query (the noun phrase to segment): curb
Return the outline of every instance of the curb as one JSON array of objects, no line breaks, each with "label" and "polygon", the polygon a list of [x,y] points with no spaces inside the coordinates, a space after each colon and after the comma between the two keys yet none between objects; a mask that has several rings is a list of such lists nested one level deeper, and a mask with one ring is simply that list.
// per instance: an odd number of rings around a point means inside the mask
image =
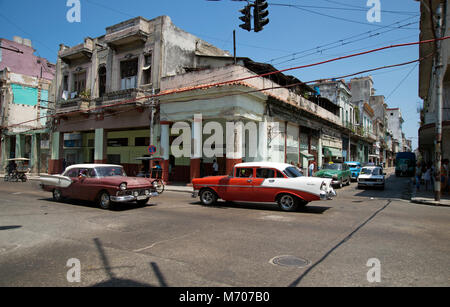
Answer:
[{"label": "curb", "polygon": [[444,204],[443,203],[439,201],[435,201],[434,199],[430,199],[421,197],[416,197],[416,192],[417,192],[415,184],[412,181],[411,183],[412,189],[410,201],[413,203],[417,204],[421,204],[431,206],[437,206],[446,207],[450,207],[450,205]]}]

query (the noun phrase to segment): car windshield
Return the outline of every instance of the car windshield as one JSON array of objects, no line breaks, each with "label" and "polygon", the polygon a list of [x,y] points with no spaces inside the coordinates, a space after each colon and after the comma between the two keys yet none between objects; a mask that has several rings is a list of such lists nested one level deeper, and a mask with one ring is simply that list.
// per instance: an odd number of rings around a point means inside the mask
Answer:
[{"label": "car windshield", "polygon": [[126,175],[122,167],[117,166],[112,166],[108,167],[96,167],[96,172],[98,177],[102,177],[121,176],[126,176]]},{"label": "car windshield", "polygon": [[353,163],[347,163],[350,168],[359,168],[360,166],[360,165]]},{"label": "car windshield", "polygon": [[367,175],[380,175],[381,173],[381,169],[379,168],[363,168],[361,172],[362,174]]},{"label": "car windshield", "polygon": [[298,168],[294,167],[287,167],[284,171],[284,172],[287,176],[292,178],[299,177],[303,176],[303,175]]},{"label": "car windshield", "polygon": [[323,169],[336,170],[342,170],[342,166],[343,165],[334,163],[332,164],[327,164],[323,166]]}]

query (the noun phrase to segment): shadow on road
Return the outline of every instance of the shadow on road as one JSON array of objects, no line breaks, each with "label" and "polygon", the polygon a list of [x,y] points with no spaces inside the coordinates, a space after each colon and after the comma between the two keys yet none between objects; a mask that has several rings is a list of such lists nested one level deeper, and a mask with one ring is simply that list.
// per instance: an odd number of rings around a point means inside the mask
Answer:
[{"label": "shadow on road", "polygon": [[355,184],[355,188],[357,192],[354,196],[360,197],[378,199],[401,199],[410,200],[411,196],[411,177],[396,177],[395,175],[391,175],[386,179],[384,191],[378,188],[370,187],[359,188]]},{"label": "shadow on road", "polygon": [[[257,210],[272,211],[285,212],[280,209],[277,204],[271,203],[259,203],[243,202],[221,201],[217,201],[216,205],[207,206],[203,205],[199,200],[195,202],[191,202],[190,205],[204,206],[204,207],[220,209],[226,209],[233,208],[240,209]],[[299,207],[296,211],[289,213],[303,213],[322,214],[326,211],[332,207],[325,206],[315,206],[310,204],[303,207]]]},{"label": "shadow on road", "polygon": [[[81,207],[95,208],[96,209],[103,210],[97,203],[89,201],[76,200],[70,199],[65,199],[61,201],[56,201],[52,198],[40,198],[39,200],[43,201],[47,201],[55,203],[66,204],[73,205]],[[139,205],[136,203],[114,203],[109,211],[115,212],[119,212],[136,209],[140,208],[157,206],[157,204],[155,203],[150,203],[150,202],[144,205]]]},{"label": "shadow on road", "polygon": [[[95,284],[91,287],[158,287],[147,283],[144,283],[129,279],[117,278],[113,272],[109,262],[109,260],[104,250],[100,240],[96,237],[93,242],[95,243],[101,258],[105,272],[108,276],[108,280]],[[163,275],[159,269],[158,265],[154,262],[151,262],[150,265],[154,272],[158,280],[161,287],[166,287],[168,286]]]},{"label": "shadow on road", "polygon": [[7,230],[20,228],[23,226],[17,225],[12,225],[10,226],[0,226],[0,231],[5,230]]}]

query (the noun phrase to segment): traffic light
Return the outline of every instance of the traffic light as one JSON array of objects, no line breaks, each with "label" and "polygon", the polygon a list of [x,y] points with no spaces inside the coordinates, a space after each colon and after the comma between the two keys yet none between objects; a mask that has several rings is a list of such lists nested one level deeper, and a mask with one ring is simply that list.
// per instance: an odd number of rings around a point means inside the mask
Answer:
[{"label": "traffic light", "polygon": [[238,26],[248,31],[251,31],[251,5],[248,5],[243,9],[239,11],[244,15],[238,18],[244,22],[245,23]]},{"label": "traffic light", "polygon": [[257,32],[261,31],[265,25],[269,24],[269,20],[270,19],[266,18],[269,14],[268,10],[267,12],[268,5],[267,1],[263,0],[255,0],[254,17],[254,31]]}]

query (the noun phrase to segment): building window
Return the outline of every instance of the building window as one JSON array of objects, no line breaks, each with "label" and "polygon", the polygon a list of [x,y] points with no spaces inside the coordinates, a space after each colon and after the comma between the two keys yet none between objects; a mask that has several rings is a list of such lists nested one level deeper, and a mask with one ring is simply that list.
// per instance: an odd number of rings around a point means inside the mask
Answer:
[{"label": "building window", "polygon": [[135,146],[149,146],[150,144],[150,138],[148,137],[136,137],[135,140]]},{"label": "building window", "polygon": [[121,85],[121,89],[123,90],[125,89],[136,88],[137,84],[138,59],[137,58],[129,60],[120,62]]},{"label": "building window", "polygon": [[112,139],[107,139],[107,146],[110,147],[124,147],[128,146],[128,138],[110,138]]},{"label": "building window", "polygon": [[106,91],[106,68],[105,66],[101,66],[98,71],[99,87],[99,97],[103,97]]},{"label": "building window", "polygon": [[79,96],[80,94],[81,93],[85,91],[86,87],[86,71],[81,72],[75,73],[74,74],[74,80],[72,93],[70,98],[75,98]]},{"label": "building window", "polygon": [[152,69],[152,56],[151,54],[147,54],[144,58],[143,77],[143,84],[150,84],[152,81],[151,77]]}]

